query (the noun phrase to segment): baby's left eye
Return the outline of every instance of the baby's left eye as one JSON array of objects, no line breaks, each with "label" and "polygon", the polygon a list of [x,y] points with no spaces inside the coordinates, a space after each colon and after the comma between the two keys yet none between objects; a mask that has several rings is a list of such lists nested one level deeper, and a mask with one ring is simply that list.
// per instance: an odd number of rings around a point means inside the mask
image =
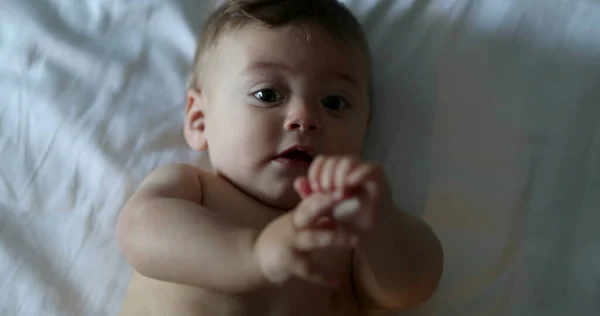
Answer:
[{"label": "baby's left eye", "polygon": [[343,110],[349,107],[349,105],[347,101],[343,98],[339,96],[329,96],[322,99],[321,103],[326,109],[334,111],[338,111]]}]

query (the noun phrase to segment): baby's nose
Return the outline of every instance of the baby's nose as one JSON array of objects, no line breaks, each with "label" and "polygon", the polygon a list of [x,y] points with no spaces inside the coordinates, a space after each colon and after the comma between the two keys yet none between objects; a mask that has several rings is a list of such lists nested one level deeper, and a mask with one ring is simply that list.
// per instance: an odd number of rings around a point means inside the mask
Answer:
[{"label": "baby's nose", "polygon": [[301,117],[303,118],[297,117],[299,118],[293,118],[286,120],[285,125],[285,130],[290,131],[308,132],[311,131],[318,131],[321,129],[321,125],[318,120],[305,117]]}]

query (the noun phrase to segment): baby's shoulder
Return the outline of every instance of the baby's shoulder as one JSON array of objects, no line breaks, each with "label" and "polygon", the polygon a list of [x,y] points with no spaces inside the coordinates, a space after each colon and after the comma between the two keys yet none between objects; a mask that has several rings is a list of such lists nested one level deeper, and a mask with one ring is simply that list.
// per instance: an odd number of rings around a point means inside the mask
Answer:
[{"label": "baby's shoulder", "polygon": [[203,206],[208,209],[221,213],[231,220],[247,227],[262,228],[282,212],[275,210],[247,194],[222,177],[211,171],[205,170],[193,165],[183,164],[172,164],[162,166],[154,170],[143,182],[141,195],[147,195],[183,199]]},{"label": "baby's shoulder", "polygon": [[176,198],[184,198],[188,200],[194,197],[193,201],[204,205],[205,198],[213,199],[232,198],[237,201],[236,197],[243,194],[239,190],[212,171],[203,169],[197,166],[186,164],[171,164],[158,167],[143,181],[161,191],[161,195],[165,195]]},{"label": "baby's shoulder", "polygon": [[173,163],[160,166],[153,170],[144,181],[156,179],[156,180],[171,181],[175,183],[185,182],[186,184],[190,184],[194,183],[200,186],[204,181],[213,181],[219,178],[214,172],[200,168],[194,165],[179,163]]},{"label": "baby's shoulder", "polygon": [[155,179],[165,179],[178,180],[180,181],[188,179],[197,178],[200,174],[206,172],[195,166],[188,164],[177,163],[168,164],[159,166],[152,171],[147,177],[144,181]]},{"label": "baby's shoulder", "polygon": [[195,166],[187,164],[170,164],[156,167],[142,182],[137,191],[137,195],[160,196],[174,198],[180,198],[200,203],[202,199],[202,188],[205,183],[211,182],[211,178],[216,177],[208,171],[203,170]]}]

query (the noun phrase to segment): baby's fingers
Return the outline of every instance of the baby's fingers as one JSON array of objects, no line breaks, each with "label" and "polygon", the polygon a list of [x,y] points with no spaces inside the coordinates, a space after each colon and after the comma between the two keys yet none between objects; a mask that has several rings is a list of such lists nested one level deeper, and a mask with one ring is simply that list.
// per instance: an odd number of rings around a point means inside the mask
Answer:
[{"label": "baby's fingers", "polygon": [[357,244],[358,238],[339,229],[335,230],[309,230],[298,232],[294,237],[292,242],[295,249],[301,251],[310,251],[333,247],[334,248],[350,248]]},{"label": "baby's fingers", "polygon": [[333,207],[338,201],[334,195],[330,194],[323,194],[315,193],[303,200],[298,207],[294,210],[293,221],[295,227],[300,229],[307,227],[322,217],[330,214]]},{"label": "baby's fingers", "polygon": [[329,286],[327,287],[337,286],[339,282],[334,276],[326,272],[323,268],[306,256],[299,256],[298,260],[295,261],[291,268],[291,272],[297,277],[323,286]]},{"label": "baby's fingers", "polygon": [[302,177],[296,179],[293,184],[295,191],[299,194],[302,199],[306,198],[312,194],[312,191],[311,186],[307,178],[306,177]]},{"label": "baby's fingers", "polygon": [[382,171],[380,167],[367,163],[361,165],[354,169],[346,179],[345,184],[351,188],[355,188],[369,182],[378,182],[382,176]]},{"label": "baby's fingers", "polygon": [[321,185],[319,181],[325,160],[324,156],[317,156],[313,161],[310,166],[308,174],[308,178],[310,182],[312,191],[320,192],[321,191]]}]

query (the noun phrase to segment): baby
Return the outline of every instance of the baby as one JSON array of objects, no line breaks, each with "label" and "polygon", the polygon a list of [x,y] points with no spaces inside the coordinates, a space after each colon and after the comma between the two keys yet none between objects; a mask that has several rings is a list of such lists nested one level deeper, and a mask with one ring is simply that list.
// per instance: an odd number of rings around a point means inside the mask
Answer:
[{"label": "baby", "polygon": [[161,167],[150,174],[122,210],[117,226],[118,240],[124,256],[135,270],[121,311],[121,315],[371,315],[405,309],[425,301],[437,287],[443,267],[441,246],[431,229],[422,221],[403,212],[393,205],[388,184],[380,168],[359,158],[370,118],[370,62],[369,50],[360,25],[350,12],[335,0],[228,0],[210,16],[203,30],[189,87],[185,113],[184,136],[190,148],[208,152],[214,171],[204,171],[189,165],[172,165]]}]

